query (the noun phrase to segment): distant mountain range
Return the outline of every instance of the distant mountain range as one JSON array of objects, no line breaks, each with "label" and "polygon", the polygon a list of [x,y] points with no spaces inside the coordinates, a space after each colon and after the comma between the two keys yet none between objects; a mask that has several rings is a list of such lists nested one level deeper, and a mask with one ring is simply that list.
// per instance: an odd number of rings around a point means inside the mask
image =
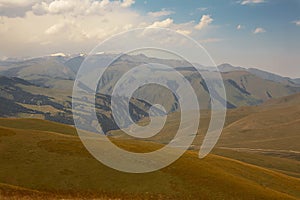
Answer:
[{"label": "distant mountain range", "polygon": [[[12,77],[17,77],[33,81],[47,77],[61,79],[74,79],[80,66],[86,57],[86,55],[84,54],[66,55],[62,53],[41,57],[25,59],[8,59],[0,62],[0,71],[1,75]],[[218,66],[219,72],[246,71],[263,79],[288,84],[300,84],[300,78],[293,79],[288,77],[284,77],[279,75],[254,68],[246,68],[233,66],[229,64],[225,63]],[[142,54],[138,55],[128,55],[122,56],[120,60],[125,62],[122,64],[137,63],[158,63],[163,64],[186,71],[189,69],[193,71],[191,64],[180,60],[162,59],[148,57]],[[117,56],[116,54],[97,54],[95,58],[100,67],[104,67],[108,62],[108,61]],[[194,64],[203,71],[214,71],[215,68],[203,66],[199,64]],[[190,66],[190,69],[185,67]]]},{"label": "distant mountain range", "polygon": [[[71,106],[73,85],[78,69],[86,57],[82,54],[73,56],[68,56],[60,54],[37,58],[0,61],[0,92],[1,104],[0,116],[21,117],[36,117],[69,124],[73,124]],[[228,64],[224,64],[217,66],[223,77],[227,98],[227,108],[233,108],[251,105],[258,105],[270,99],[286,96],[300,92],[300,79],[291,79],[257,69],[252,68],[248,69],[240,67],[235,67]],[[104,74],[99,83],[98,90],[98,94],[96,99],[99,116],[105,124],[106,130],[107,131],[117,128],[112,119],[110,107],[110,97],[115,84],[123,74],[133,67],[146,63],[157,63],[164,64],[177,69],[191,84],[195,91],[202,109],[210,109],[210,98],[206,84],[201,75],[189,63],[177,60],[152,58],[142,55],[125,55],[115,62]],[[142,87],[135,92],[131,101],[131,110],[134,120],[138,120],[148,115],[148,110],[152,104],[162,104],[168,113],[175,111],[180,107],[174,95],[166,88],[151,85]],[[111,54],[101,54],[92,56],[92,60],[95,66],[100,67],[106,66],[111,59],[117,55]],[[197,64],[202,73],[206,73],[213,78],[216,72],[210,67],[205,67]],[[78,100],[78,106],[82,106],[82,115],[86,114],[92,103]],[[82,89],[87,91],[91,89],[82,84]],[[176,89],[176,81],[169,84]],[[93,77],[93,69],[87,75]]]},{"label": "distant mountain range", "polygon": [[[32,83],[19,78],[9,78],[4,76],[0,76],[0,98],[1,102],[0,109],[0,117],[7,117],[30,118],[36,118],[49,120],[66,124],[74,124],[72,112],[72,105],[71,90],[49,88],[38,86]],[[96,98],[96,110],[98,119],[100,120],[105,132],[109,130],[118,129],[118,127],[112,119],[110,111],[110,96],[101,94],[98,94]],[[130,104],[130,112],[134,121],[137,121],[144,117],[148,117],[148,111],[151,105],[144,101],[136,99],[131,99]],[[77,116],[81,116],[84,120],[89,120],[89,110],[93,104],[86,99],[78,99],[76,105],[76,106],[80,108],[80,113],[73,113]],[[123,122],[126,127],[128,122]],[[94,122],[86,121],[90,124]]]}]

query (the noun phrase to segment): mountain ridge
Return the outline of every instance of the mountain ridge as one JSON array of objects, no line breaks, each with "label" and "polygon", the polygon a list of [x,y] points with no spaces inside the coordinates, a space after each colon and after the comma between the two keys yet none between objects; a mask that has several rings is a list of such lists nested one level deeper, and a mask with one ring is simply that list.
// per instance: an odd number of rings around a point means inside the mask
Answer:
[{"label": "mountain ridge", "polygon": [[[0,83],[2,81],[0,88],[0,98],[8,105],[7,109],[1,108],[1,116],[36,117],[69,124],[73,124],[72,111],[72,95],[74,80],[77,71],[86,55],[77,55],[75,56],[50,56],[35,58],[29,60],[0,62]],[[236,68],[229,64],[225,64],[219,67],[223,79],[227,97],[227,108],[235,108],[245,106],[259,105],[271,99],[274,99],[300,92],[300,86],[291,82],[283,77],[270,80],[273,76],[270,78],[260,78],[266,74],[260,75],[256,75],[240,67]],[[100,119],[104,121],[110,127],[107,131],[118,128],[113,122],[109,106],[112,90],[119,79],[128,70],[139,65],[145,61],[158,62],[162,62],[170,65],[179,70],[182,75],[189,81],[195,92],[200,103],[200,108],[205,109],[210,109],[210,97],[206,83],[200,74],[191,67],[187,66],[183,67],[184,62],[175,60],[166,60],[153,58],[142,55],[126,55],[114,63],[111,69],[107,69],[100,80],[97,92],[99,105],[97,107],[101,115]],[[134,92],[131,107],[134,111],[134,119],[137,120],[147,116],[149,105],[160,104],[165,107],[168,113],[179,111],[180,107],[174,95],[168,89],[154,85],[148,85],[139,89]],[[97,66],[104,67],[114,55],[111,54],[92,55],[92,60],[96,62]],[[91,101],[77,100],[76,106],[83,106],[83,112],[79,114],[88,116],[85,110],[91,108]],[[207,67],[199,66],[208,77],[214,78],[216,72],[211,71],[207,71]],[[88,93],[93,91],[84,84],[79,87]],[[173,85],[176,91],[176,82],[170,82],[169,84]],[[92,76],[94,71],[87,71]],[[218,99],[220,101],[225,103],[224,99]]]}]

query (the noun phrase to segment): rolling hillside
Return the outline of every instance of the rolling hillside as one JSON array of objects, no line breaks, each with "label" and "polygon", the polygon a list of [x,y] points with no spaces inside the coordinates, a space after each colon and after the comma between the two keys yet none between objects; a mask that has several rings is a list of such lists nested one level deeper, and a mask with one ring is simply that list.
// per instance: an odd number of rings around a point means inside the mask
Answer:
[{"label": "rolling hillside", "polygon": [[[104,166],[96,160],[86,151],[77,137],[69,134],[72,128],[65,125],[61,125],[39,120],[20,121],[16,119],[0,119],[1,124],[0,135],[1,162],[0,181],[0,195],[2,199],[9,198],[28,198],[32,199],[47,198],[53,199],[60,198],[87,198],[112,199],[116,198],[129,199],[255,199],[300,199],[300,180],[271,170],[224,157],[213,155],[201,160],[197,156],[197,152],[189,151],[181,158],[170,166],[156,172],[145,174],[129,174],[116,171]],[[154,150],[158,144],[133,141],[115,140],[119,146],[135,151]],[[29,125],[24,129],[20,129],[24,123]]]},{"label": "rolling hillside", "polygon": [[[228,110],[227,113],[225,124],[222,134],[217,144],[218,149],[237,152],[254,154],[260,156],[269,156],[279,158],[284,158],[296,161],[300,161],[300,122],[300,106],[299,108],[300,97],[299,93],[293,95],[270,100],[259,106],[251,106]],[[164,144],[169,142],[177,131],[180,117],[180,113],[171,113],[168,118],[165,126],[161,132],[155,136],[146,140]],[[192,149],[198,149],[202,142],[207,129],[210,118],[210,111],[201,111],[201,117],[199,129]],[[117,138],[132,139],[119,130],[115,131],[111,131],[110,134]],[[148,124],[148,119],[146,118],[140,121],[141,124]],[[300,171],[300,166],[297,164],[297,170],[292,170],[298,174]],[[234,158],[241,158],[243,156],[233,157]],[[229,154],[220,154],[223,155],[231,155]]]},{"label": "rolling hillside", "polygon": [[270,150],[270,154],[286,155],[287,156],[294,153],[298,160],[300,157],[300,146],[298,142],[300,139],[300,120],[300,95],[298,94],[293,95],[277,99],[273,99],[255,108],[246,116],[242,117],[226,126],[220,139],[219,145],[222,146],[239,148],[238,147],[253,149],[261,149]]}]

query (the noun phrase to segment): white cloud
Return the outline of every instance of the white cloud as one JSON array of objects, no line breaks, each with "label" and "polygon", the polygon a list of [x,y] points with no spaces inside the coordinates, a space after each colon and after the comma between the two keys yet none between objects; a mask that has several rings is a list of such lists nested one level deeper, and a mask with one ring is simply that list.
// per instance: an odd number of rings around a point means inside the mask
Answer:
[{"label": "white cloud", "polygon": [[81,26],[81,24],[75,22],[75,21],[70,20],[66,20],[54,25],[48,28],[45,32],[45,34],[54,37],[52,38],[56,38],[60,39],[61,37],[61,35],[68,35],[68,37],[64,39],[66,40],[76,42],[81,42],[87,39],[90,39],[90,37],[89,33],[84,31],[84,30]]},{"label": "white cloud", "polygon": [[23,7],[31,5],[37,1],[38,0],[0,0],[0,7]]},{"label": "white cloud", "polygon": [[98,2],[93,2],[93,4],[99,4],[99,6],[103,8],[107,6],[108,4],[109,6],[110,1],[108,0],[102,0],[101,2],[97,1]]},{"label": "white cloud", "polygon": [[66,0],[56,0],[50,3],[48,8],[49,12],[55,14],[59,14],[69,12],[76,8],[78,5],[76,1]]},{"label": "white cloud", "polygon": [[[29,5],[23,13],[27,13],[23,17],[1,16],[0,35],[0,46],[5,46],[0,55],[8,57],[15,56],[35,56],[57,52],[75,53],[82,52],[89,52],[95,45],[113,35],[131,29],[136,28],[153,27],[170,28],[182,34],[188,35],[193,34],[195,25],[200,26],[191,21],[184,23],[177,23],[170,17],[166,17],[158,20],[158,16],[165,16],[173,11],[163,9],[158,12],[143,15],[132,8],[127,6],[135,1],[115,0],[117,1],[107,0],[37,0],[30,3],[20,3],[20,5]],[[212,22],[210,16],[203,15],[201,21],[203,27]],[[163,42],[176,43],[172,38]],[[161,38],[160,33],[156,38]],[[5,1],[0,0],[1,4]],[[128,4],[125,7],[124,3]]]},{"label": "white cloud", "polygon": [[67,29],[70,24],[65,22],[63,23],[56,24],[48,28],[45,32],[45,33],[49,35],[58,34],[62,32]]},{"label": "white cloud", "polygon": [[[51,52],[75,52],[88,51],[100,42],[114,34],[133,28],[149,26],[154,19],[147,16],[143,16],[130,8],[121,7],[121,2],[104,0],[100,1],[92,0],[52,0],[41,3],[35,3],[26,13],[26,17],[10,17],[2,16],[0,28],[0,46],[6,46],[5,50],[0,52],[8,57],[15,56],[47,54]],[[77,3],[77,7],[74,7],[73,1]],[[46,49],[43,45],[47,45]],[[141,26],[142,22],[145,25]]]},{"label": "white cloud", "polygon": [[291,22],[298,26],[300,26],[300,20],[296,20],[296,21]]},{"label": "white cloud", "polygon": [[123,26],[124,31],[125,30],[129,30],[133,28],[133,25],[131,24],[127,24]]},{"label": "white cloud", "polygon": [[56,14],[70,14],[79,16],[81,15],[85,15],[94,14],[101,15],[104,9],[109,6],[116,8],[121,6],[120,2],[114,1],[116,2],[111,2],[108,0],[97,1],[93,0],[55,0],[47,3],[45,2],[38,3],[32,6],[32,10],[35,14],[40,15],[47,14],[47,13],[55,15]]},{"label": "white cloud", "polygon": [[161,28],[165,28],[170,27],[173,23],[173,19],[169,18],[166,19],[162,21],[157,21],[152,24],[149,26],[147,27],[152,28],[158,27]]},{"label": "white cloud", "polygon": [[176,32],[184,35],[190,35],[192,32],[189,30],[183,30],[180,29],[176,30]]},{"label": "white cloud", "polygon": [[32,6],[32,9],[33,13],[37,14],[38,15],[42,15],[47,13],[48,11],[47,12],[48,8],[48,4],[45,2],[40,2],[42,3],[37,3]]},{"label": "white cloud", "polygon": [[266,31],[264,28],[258,27],[253,31],[254,34],[265,33]]},{"label": "white cloud", "polygon": [[206,27],[213,22],[213,20],[210,15],[203,15],[201,19],[200,20],[200,21],[194,28],[198,30],[200,30]]},{"label": "white cloud", "polygon": [[244,26],[240,24],[238,24],[236,28],[238,30],[240,30],[244,28]]},{"label": "white cloud", "polygon": [[133,0],[123,0],[122,4],[121,2],[121,7],[127,8],[128,7],[129,7],[135,3],[135,1]]},{"label": "white cloud", "polygon": [[155,12],[148,12],[148,14],[149,16],[157,18],[157,17],[168,16],[175,13],[175,12],[170,10],[162,9],[162,10]]},{"label": "white cloud", "polygon": [[245,0],[238,2],[242,5],[255,4],[263,3],[266,1],[264,0]]},{"label": "white cloud", "polygon": [[39,0],[0,0],[0,16],[15,17],[23,17],[28,10],[30,10],[32,5],[38,1]]}]

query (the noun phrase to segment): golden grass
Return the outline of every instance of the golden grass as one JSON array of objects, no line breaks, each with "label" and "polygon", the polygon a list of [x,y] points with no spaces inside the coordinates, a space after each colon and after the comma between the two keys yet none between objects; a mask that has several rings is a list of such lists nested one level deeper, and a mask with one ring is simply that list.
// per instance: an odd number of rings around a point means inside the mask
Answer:
[{"label": "golden grass", "polygon": [[[220,156],[211,155],[201,160],[197,158],[197,152],[189,151],[181,158],[171,165],[161,170],[145,174],[131,174],[119,172],[105,166],[96,160],[85,150],[77,136],[72,136],[75,128],[41,120],[33,120],[1,119],[0,138],[0,149],[1,153],[0,162],[0,180],[6,186],[0,185],[0,199],[59,199],[63,198],[70,199],[178,199],[287,199],[300,199],[300,179],[291,177],[278,172]],[[137,151],[141,149],[151,150],[161,146],[154,143],[128,140],[115,140],[118,144],[128,149]],[[15,134],[4,134],[7,130],[11,131]],[[8,189],[7,184],[13,186]]]},{"label": "golden grass", "polygon": [[54,132],[71,135],[77,135],[76,131],[73,127],[58,123],[54,122],[47,121],[39,119],[22,119],[4,118],[0,118],[0,126],[4,126],[8,128],[20,129],[25,130],[32,130],[47,131]]}]

